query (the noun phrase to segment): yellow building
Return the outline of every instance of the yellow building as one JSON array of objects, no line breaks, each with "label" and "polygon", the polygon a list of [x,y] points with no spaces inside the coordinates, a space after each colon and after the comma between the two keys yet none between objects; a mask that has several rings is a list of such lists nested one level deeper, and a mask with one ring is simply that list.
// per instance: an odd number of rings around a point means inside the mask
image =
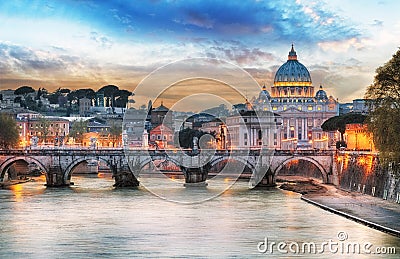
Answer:
[{"label": "yellow building", "polygon": [[347,124],[346,126],[346,130],[344,136],[345,141],[347,144],[347,149],[352,150],[367,150],[374,151],[376,150],[373,142],[373,138],[371,133],[367,131],[367,126],[363,124],[355,123],[353,124]]}]

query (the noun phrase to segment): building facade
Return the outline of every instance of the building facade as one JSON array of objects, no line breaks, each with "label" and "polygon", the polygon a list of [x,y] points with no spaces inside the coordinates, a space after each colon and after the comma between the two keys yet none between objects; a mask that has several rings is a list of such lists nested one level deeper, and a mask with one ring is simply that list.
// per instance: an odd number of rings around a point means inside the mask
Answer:
[{"label": "building facade", "polygon": [[321,126],[324,121],[339,114],[339,104],[332,96],[328,96],[321,85],[315,94],[309,70],[297,60],[297,54],[292,45],[287,62],[282,65],[276,72],[273,85],[270,94],[264,86],[258,97],[253,102],[254,109],[266,111],[270,110],[279,116],[279,120],[280,124],[277,128],[278,139],[280,139],[279,149],[327,149],[333,147],[334,141],[329,139],[335,136],[329,136],[329,133],[322,131]]},{"label": "building facade", "polygon": [[26,146],[47,145],[56,145],[60,146],[64,144],[69,133],[69,121],[65,119],[56,117],[50,117],[40,116],[36,113],[31,114],[18,114],[16,122],[19,131],[20,141],[20,145],[24,147]]}]

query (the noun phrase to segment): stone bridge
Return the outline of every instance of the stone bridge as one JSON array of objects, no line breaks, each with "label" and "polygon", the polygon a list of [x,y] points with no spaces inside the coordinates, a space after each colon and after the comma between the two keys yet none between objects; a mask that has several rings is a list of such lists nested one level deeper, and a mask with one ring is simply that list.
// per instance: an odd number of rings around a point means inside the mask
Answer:
[{"label": "stone bridge", "polygon": [[[198,152],[174,150],[137,150],[111,149],[65,149],[0,150],[0,181],[5,181],[7,177],[7,172],[11,165],[17,161],[23,161],[36,164],[46,176],[46,186],[67,186],[71,184],[71,176],[75,167],[85,161],[95,160],[104,162],[110,167],[116,182],[115,186],[139,186],[138,178],[141,170],[147,165],[154,166],[153,161],[159,160],[164,161],[171,161],[180,167],[185,177],[185,185],[205,185],[209,170],[219,163],[224,161],[228,166],[230,161],[236,161],[235,166],[226,170],[240,170],[238,177],[246,165],[252,172],[252,186],[271,186],[275,184],[275,177],[284,166],[294,160],[305,160],[311,162],[319,169],[324,183],[331,183],[338,184],[337,172],[334,151],[287,151],[265,150],[202,150]],[[238,169],[237,164],[244,165]]]}]

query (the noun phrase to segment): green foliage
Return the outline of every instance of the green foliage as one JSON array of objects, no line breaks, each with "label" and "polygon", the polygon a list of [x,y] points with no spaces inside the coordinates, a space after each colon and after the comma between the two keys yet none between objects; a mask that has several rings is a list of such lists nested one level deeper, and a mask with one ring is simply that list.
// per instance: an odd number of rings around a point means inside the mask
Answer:
[{"label": "green foliage", "polygon": [[325,121],[321,126],[321,128],[325,131],[339,131],[341,134],[341,141],[343,141],[343,135],[345,132],[346,128],[346,124],[357,123],[364,123],[366,116],[362,114],[356,113],[349,113],[347,114],[342,115],[338,116],[335,116]]},{"label": "green foliage", "polygon": [[128,103],[128,99],[132,94],[132,92],[125,90],[121,90],[117,87],[119,86],[111,85],[106,85],[101,88],[96,92],[99,93],[103,93],[105,97],[109,97],[110,99],[110,106],[113,107],[126,107],[127,101]]},{"label": "green foliage", "polygon": [[87,132],[87,129],[88,121],[78,120],[74,122],[73,123],[70,130],[69,136],[74,138],[76,142],[82,142],[83,140],[83,134]]},{"label": "green foliage", "polygon": [[196,137],[199,139],[203,135],[207,133],[201,132],[203,131],[187,128],[182,130],[176,135],[175,134],[175,138],[178,138],[180,147],[185,148],[193,148],[193,138]]},{"label": "green foliage", "polygon": [[373,84],[368,87],[365,97],[371,100],[371,110],[367,121],[369,130],[373,135],[375,145],[380,153],[380,159],[383,163],[383,165],[388,165],[393,162],[394,168],[398,168],[400,163],[400,78],[400,50],[398,50],[389,61],[377,69]]},{"label": "green foliage", "polygon": [[113,144],[113,148],[114,147],[116,143],[120,138],[122,134],[122,125],[118,123],[114,122],[113,122],[110,127],[110,132],[109,130],[110,136],[110,138]]},{"label": "green foliage", "polygon": [[14,91],[15,96],[16,95],[27,95],[27,94],[35,92],[35,91],[32,87],[28,86],[22,86],[18,88]]},{"label": "green foliage", "polygon": [[112,85],[107,85],[105,86],[104,86],[97,91],[97,93],[103,93],[105,97],[114,97],[118,95],[119,90],[118,86]]},{"label": "green foliage", "polygon": [[0,114],[0,148],[5,149],[7,149],[18,146],[19,135],[17,125],[15,120],[9,115],[4,114]]},{"label": "green foliage", "polygon": [[47,97],[50,103],[53,104],[58,104],[61,106],[65,105],[67,101],[67,98],[63,96],[66,94],[69,94],[71,91],[72,90],[59,88],[52,93],[47,95]]}]

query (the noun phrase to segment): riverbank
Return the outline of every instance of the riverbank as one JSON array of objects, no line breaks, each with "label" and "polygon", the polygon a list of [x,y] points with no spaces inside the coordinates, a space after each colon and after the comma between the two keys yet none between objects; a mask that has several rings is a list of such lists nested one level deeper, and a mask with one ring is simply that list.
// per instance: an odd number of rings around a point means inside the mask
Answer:
[{"label": "riverbank", "polygon": [[323,184],[313,179],[291,179],[285,178],[281,180],[285,182],[279,188],[292,191],[303,194],[301,199],[323,209],[342,216],[381,231],[400,237],[400,206],[399,204],[387,201],[380,198],[370,196],[359,193],[350,192],[339,189],[332,185]]},{"label": "riverbank", "polygon": [[315,179],[311,178],[307,178],[296,176],[282,176],[277,179],[277,183],[281,183],[279,186],[280,189],[296,192],[302,194],[317,193],[321,194],[327,192],[327,188],[321,184],[321,182]]}]

